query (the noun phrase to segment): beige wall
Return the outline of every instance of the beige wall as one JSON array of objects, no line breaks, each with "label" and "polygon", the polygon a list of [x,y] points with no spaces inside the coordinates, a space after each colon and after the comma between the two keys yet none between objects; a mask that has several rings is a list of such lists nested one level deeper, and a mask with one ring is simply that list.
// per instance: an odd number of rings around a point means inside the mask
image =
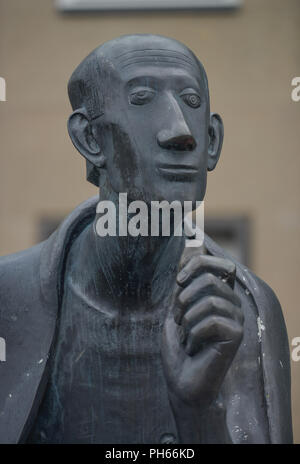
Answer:
[{"label": "beige wall", "polygon": [[[221,112],[225,125],[225,139],[222,158],[216,171],[210,174],[206,206],[208,213],[225,214],[249,213],[253,221],[253,267],[256,273],[269,283],[278,295],[283,307],[290,339],[300,335],[299,287],[300,237],[299,127],[300,103],[293,103],[290,97],[292,76],[300,76],[299,42],[300,7],[299,0],[247,0],[243,9],[235,13],[219,14],[177,13],[119,14],[62,16],[55,14],[51,0],[0,0],[0,75],[7,80],[7,103],[0,102],[0,254],[6,254],[28,247],[36,241],[38,221],[41,215],[63,214],[88,197],[96,193],[95,189],[85,181],[84,164],[68,139],[66,128],[66,120],[70,111],[66,90],[67,81],[73,69],[88,52],[104,41],[122,34],[137,32],[159,33],[179,39],[191,47],[202,60],[208,73],[213,111]],[[292,362],[293,382],[293,402],[295,442],[300,442],[300,363]]]}]

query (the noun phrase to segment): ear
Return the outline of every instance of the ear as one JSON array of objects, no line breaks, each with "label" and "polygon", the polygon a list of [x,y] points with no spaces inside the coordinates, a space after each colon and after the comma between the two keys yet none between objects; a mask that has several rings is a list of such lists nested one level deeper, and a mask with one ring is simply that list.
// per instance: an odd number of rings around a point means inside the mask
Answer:
[{"label": "ear", "polygon": [[208,158],[207,167],[208,171],[212,171],[215,167],[219,159],[222,147],[224,131],[223,124],[221,117],[217,113],[212,113],[210,117],[209,136]]},{"label": "ear", "polygon": [[68,131],[71,139],[74,145],[79,152],[86,158],[87,162],[98,168],[102,167],[105,161],[104,157],[101,153],[101,149],[94,135],[92,126],[89,118],[85,109],[86,108],[80,108],[72,113],[68,121]]}]

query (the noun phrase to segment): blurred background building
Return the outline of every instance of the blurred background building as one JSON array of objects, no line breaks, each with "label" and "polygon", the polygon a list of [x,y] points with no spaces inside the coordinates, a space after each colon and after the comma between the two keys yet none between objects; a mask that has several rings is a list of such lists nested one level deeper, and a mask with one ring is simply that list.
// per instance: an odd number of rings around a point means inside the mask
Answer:
[{"label": "blurred background building", "polygon": [[[85,181],[85,163],[73,147],[67,133],[66,122],[70,112],[66,86],[72,71],[89,52],[102,42],[123,34],[138,33],[164,34],[182,41],[198,55],[207,70],[210,86],[212,111],[218,111],[224,119],[225,133],[223,152],[217,169],[209,174],[206,201],[207,232],[249,266],[274,289],[283,307],[290,340],[300,336],[299,280],[300,270],[300,152],[299,124],[300,104],[291,100],[291,78],[300,75],[300,0],[245,0],[239,8],[190,11],[151,11],[68,13],[58,12],[52,0],[0,0],[0,76],[6,79],[7,101],[0,104],[0,255],[8,254],[28,247],[47,236],[62,218],[83,200],[97,193],[97,189]],[[295,442],[300,444],[300,362],[291,361],[292,370],[293,412]],[[66,0],[60,4],[71,4]]]}]

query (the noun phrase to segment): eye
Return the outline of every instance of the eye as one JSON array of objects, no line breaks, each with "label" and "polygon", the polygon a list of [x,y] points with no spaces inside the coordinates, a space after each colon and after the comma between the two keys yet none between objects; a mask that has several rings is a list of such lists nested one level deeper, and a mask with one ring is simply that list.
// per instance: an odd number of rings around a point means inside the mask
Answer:
[{"label": "eye", "polygon": [[155,93],[152,89],[146,88],[141,88],[134,90],[129,96],[129,100],[131,104],[136,105],[143,105],[148,103],[154,98],[155,94]]},{"label": "eye", "polygon": [[196,92],[192,90],[188,90],[186,91],[180,95],[186,104],[193,108],[199,108],[201,104],[201,98]]}]

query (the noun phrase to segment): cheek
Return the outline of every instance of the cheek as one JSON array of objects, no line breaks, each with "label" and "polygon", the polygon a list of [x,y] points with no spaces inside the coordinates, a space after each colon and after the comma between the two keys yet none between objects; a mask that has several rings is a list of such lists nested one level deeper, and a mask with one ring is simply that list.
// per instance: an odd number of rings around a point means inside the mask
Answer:
[{"label": "cheek", "polygon": [[197,141],[198,145],[201,145],[202,148],[207,147],[208,143],[208,130],[210,121],[210,117],[207,105],[203,104],[199,109],[195,110],[190,110],[185,113],[187,123],[194,137]]},{"label": "cheek", "polygon": [[104,151],[107,159],[107,167],[109,179],[112,184],[117,184],[123,186],[124,189],[131,184],[138,173],[137,156],[136,158],[135,148],[132,143],[130,138],[126,131],[116,124],[110,124],[106,131],[107,137],[106,135],[105,147]]},{"label": "cheek", "polygon": [[201,166],[199,173],[199,176],[196,185],[196,189],[195,196],[197,201],[203,201],[205,196],[207,184],[207,167],[205,162],[205,165]]}]

